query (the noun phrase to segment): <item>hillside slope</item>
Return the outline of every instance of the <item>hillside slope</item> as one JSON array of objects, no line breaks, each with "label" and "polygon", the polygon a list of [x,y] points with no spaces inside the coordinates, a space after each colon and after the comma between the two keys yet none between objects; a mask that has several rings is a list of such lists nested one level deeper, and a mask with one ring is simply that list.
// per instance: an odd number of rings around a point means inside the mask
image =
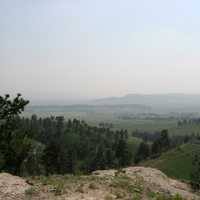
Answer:
[{"label": "hillside slope", "polygon": [[[112,200],[116,199],[127,200],[155,200],[166,199],[162,197],[164,196],[168,198],[165,200],[181,200],[184,198],[174,197],[178,194],[188,200],[199,199],[199,197],[190,191],[189,186],[180,182],[169,178],[160,171],[155,169],[142,167],[129,167],[122,170],[111,170],[95,171],[92,175],[86,176],[74,176],[70,175],[60,176],[39,177],[29,178],[26,182],[22,179],[8,174],[0,174],[0,200],[7,200],[15,199],[20,200],[41,200],[39,199],[48,200]],[[6,180],[4,177],[10,177]],[[3,175],[4,179],[1,178]],[[27,181],[30,185],[28,186]]]},{"label": "hillside slope", "polygon": [[195,154],[199,154],[200,152],[200,145],[198,144],[185,144],[187,145],[183,145],[180,147],[165,153],[164,153],[157,159],[150,160],[146,161],[141,164],[142,166],[146,166],[156,168],[160,170],[170,177],[176,178],[179,179],[190,180],[190,175],[192,171],[193,165],[192,167],[192,162]]}]

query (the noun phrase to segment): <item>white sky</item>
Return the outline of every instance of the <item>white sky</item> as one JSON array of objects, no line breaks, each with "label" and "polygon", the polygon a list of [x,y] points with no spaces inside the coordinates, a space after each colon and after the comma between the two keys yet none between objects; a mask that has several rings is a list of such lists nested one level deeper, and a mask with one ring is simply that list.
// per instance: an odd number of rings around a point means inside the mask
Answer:
[{"label": "white sky", "polygon": [[0,0],[0,94],[21,92],[27,98],[32,100],[63,99],[84,99],[111,96],[118,96],[130,93],[200,93],[200,14],[199,10],[200,4],[199,0],[170,0],[166,1],[154,0],[108,0],[27,0]]}]

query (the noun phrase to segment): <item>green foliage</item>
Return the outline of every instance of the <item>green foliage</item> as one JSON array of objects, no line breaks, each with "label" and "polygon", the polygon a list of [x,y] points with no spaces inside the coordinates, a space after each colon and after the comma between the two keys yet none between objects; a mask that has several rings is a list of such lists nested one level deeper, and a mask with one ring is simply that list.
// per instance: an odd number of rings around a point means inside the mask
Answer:
[{"label": "green foliage", "polygon": [[0,96],[0,120],[3,120],[7,122],[8,120],[12,120],[12,119],[23,111],[25,106],[30,102],[28,101],[27,101],[22,98],[21,99],[21,94],[17,94],[17,98],[16,96],[13,100],[10,100],[10,96],[8,94],[4,96],[5,97]]},{"label": "green foliage", "polygon": [[197,153],[194,157],[193,164],[193,170],[191,174],[191,185],[194,190],[200,190],[200,157]]},{"label": "green foliage", "polygon": [[[170,138],[168,132],[169,131],[165,129],[158,133],[151,134],[145,133],[141,133],[141,134],[137,132],[133,133],[133,136],[138,137],[139,137],[145,141],[141,142],[135,156],[135,162],[136,164],[148,158],[158,158],[162,153],[167,151],[171,149],[173,149],[183,143],[184,143],[184,137],[178,136],[174,137],[174,136]],[[147,142],[148,140],[148,144]]]},{"label": "green foliage", "polygon": [[148,197],[152,199],[156,197],[156,193],[152,191],[148,191],[147,194]]},{"label": "green foliage", "polygon": [[173,197],[171,198],[174,200],[185,200],[181,195],[177,194]]},{"label": "green foliage", "polygon": [[30,196],[37,194],[36,193],[36,191],[34,187],[31,187],[25,191],[25,195]]},{"label": "green foliage", "polygon": [[1,152],[0,153],[0,169],[1,171],[4,166],[5,164],[4,154]]},{"label": "green foliage", "polygon": [[141,198],[142,198],[140,194],[136,193],[134,193],[133,196],[132,200],[141,200]]},{"label": "green foliage", "polygon": [[175,194],[177,195],[171,197],[159,194],[158,194],[156,198],[156,200],[187,200],[185,199],[181,196],[179,194]]},{"label": "green foliage", "polygon": [[143,142],[142,142],[139,147],[135,157],[135,162],[137,163],[143,160],[144,160],[149,157],[151,152],[150,151],[150,147],[147,143]]},{"label": "green foliage", "polygon": [[163,130],[162,132],[161,130],[161,134],[160,137],[156,140],[155,141],[152,145],[152,154],[159,154],[165,151],[169,150],[170,146],[170,141],[168,133],[168,130]]},{"label": "green foliage", "polygon": [[110,185],[110,187],[112,187],[118,189],[122,189],[126,191],[126,192],[130,194],[135,193],[142,193],[143,189],[142,184],[138,183],[133,183],[132,179],[129,177],[125,175],[120,175],[115,177]]},{"label": "green foliage", "polygon": [[24,161],[27,156],[28,153],[31,145],[31,141],[28,135],[28,134],[21,130],[19,130],[20,128],[17,123],[18,117],[18,116],[24,109],[24,108],[29,102],[23,99],[19,93],[13,100],[10,100],[10,96],[6,94],[4,98],[0,96],[0,156],[0,169],[6,171],[16,174],[20,174],[20,169],[21,165]]},{"label": "green foliage", "polygon": [[62,195],[64,191],[64,184],[61,182],[57,183],[54,187],[54,191],[55,195]]},{"label": "green foliage", "polygon": [[129,139],[127,130],[115,131],[108,129],[110,128],[90,126],[83,121],[77,120],[77,119],[65,121],[63,116],[39,118],[35,115],[30,118],[21,118],[17,115],[22,112],[28,101],[23,100],[19,95],[13,100],[9,100],[9,94],[4,97],[0,97],[0,120],[4,120],[0,124],[0,169],[12,173],[19,175],[62,174],[71,173],[75,174],[79,172],[89,173],[94,170],[126,166],[132,162],[133,158],[131,153],[133,150],[128,143]]},{"label": "green foliage", "polygon": [[182,180],[186,180],[190,181],[191,179],[191,173],[193,172],[194,168],[193,163],[194,155],[200,153],[200,145],[196,144],[185,144],[181,146],[164,153],[158,158],[142,162],[141,165],[147,166],[159,169],[160,170],[170,177],[175,178]]}]

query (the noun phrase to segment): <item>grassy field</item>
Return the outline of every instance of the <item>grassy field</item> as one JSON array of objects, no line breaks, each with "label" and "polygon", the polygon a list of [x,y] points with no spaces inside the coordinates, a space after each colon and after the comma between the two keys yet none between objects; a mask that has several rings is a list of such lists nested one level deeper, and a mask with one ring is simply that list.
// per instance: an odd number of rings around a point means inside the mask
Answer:
[{"label": "grassy field", "polygon": [[[36,112],[36,114],[40,117],[47,117],[52,115],[55,116],[63,116],[66,118],[64,119],[76,118],[81,120],[85,120],[88,124],[96,126],[101,122],[112,123],[115,130],[118,129],[127,129],[130,133],[136,130],[140,131],[153,132],[158,132],[164,129],[168,129],[170,134],[177,135],[182,135],[196,133],[200,133],[200,125],[188,125],[180,127],[177,126],[178,119],[174,118],[167,118],[145,119],[141,119],[137,118],[133,119],[126,119],[126,120],[118,118],[116,114],[110,113],[106,113],[100,112],[102,113],[90,112],[60,112],[62,111],[56,112],[50,112],[46,111],[46,112],[42,111],[44,112]],[[22,116],[29,117],[33,114],[35,113],[32,112],[25,112]]]},{"label": "grassy field", "polygon": [[158,132],[164,129],[168,129],[170,134],[175,135],[183,135],[196,133],[200,133],[200,125],[187,125],[180,127],[177,126],[178,119],[154,119],[156,120],[146,119],[141,120],[137,119],[133,119],[135,120],[117,120],[113,121],[114,127],[117,129],[124,128],[128,130],[130,132],[137,130],[147,132]]},{"label": "grassy field", "polygon": [[162,171],[170,177],[176,178],[182,180],[190,180],[190,175],[192,171],[193,166],[192,162],[195,154],[199,154],[200,152],[200,145],[196,144],[186,144],[174,150],[172,150],[166,153],[163,153],[163,155],[157,159],[145,161],[142,165],[151,167],[156,168]]}]

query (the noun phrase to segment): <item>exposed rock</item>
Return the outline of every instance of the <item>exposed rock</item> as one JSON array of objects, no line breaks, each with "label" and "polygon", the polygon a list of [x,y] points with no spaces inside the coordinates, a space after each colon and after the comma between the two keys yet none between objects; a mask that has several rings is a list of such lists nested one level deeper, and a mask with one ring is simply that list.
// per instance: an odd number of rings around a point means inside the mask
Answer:
[{"label": "exposed rock", "polygon": [[[141,167],[130,167],[123,169],[123,174],[125,170],[126,175],[134,180],[140,178],[144,181],[144,185],[149,186],[154,189],[154,191],[160,192],[164,194],[174,195],[178,194],[187,199],[194,199],[194,198],[198,199],[199,197],[192,192],[189,185],[186,184],[176,180],[169,178],[163,173],[159,170],[153,168]],[[118,171],[116,170],[101,170],[93,172],[93,174],[102,177],[107,176],[114,176],[116,175]]]},{"label": "exposed rock", "polygon": [[7,173],[1,173],[0,176],[0,200],[22,200],[25,195],[25,191],[29,189],[30,188],[29,184],[27,184],[25,180],[19,177],[11,175]]},{"label": "exposed rock", "polygon": [[[32,184],[31,187],[24,179],[4,173],[0,174],[0,200],[23,200],[28,198],[28,200],[94,200],[119,199],[124,200],[131,199],[137,199],[144,200],[155,199],[148,194],[158,193],[169,197],[178,194],[187,200],[198,199],[200,198],[193,193],[188,185],[179,181],[169,178],[163,173],[157,169],[142,167],[129,167],[122,170],[109,170],[95,171],[92,175],[76,177],[72,176],[61,176],[43,177],[43,181],[38,176],[33,179],[30,179]],[[30,192],[25,192],[30,190]],[[33,191],[38,191],[34,193]]]}]

